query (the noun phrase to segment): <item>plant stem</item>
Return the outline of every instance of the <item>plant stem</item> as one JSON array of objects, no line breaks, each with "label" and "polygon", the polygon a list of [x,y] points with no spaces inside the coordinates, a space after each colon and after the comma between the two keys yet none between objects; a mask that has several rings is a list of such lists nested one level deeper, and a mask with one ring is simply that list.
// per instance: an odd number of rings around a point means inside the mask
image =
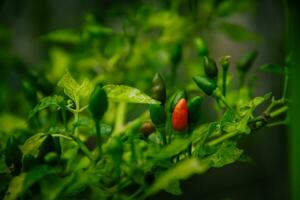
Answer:
[{"label": "plant stem", "polygon": [[127,104],[123,102],[121,102],[120,104],[119,102],[116,112],[116,118],[114,128],[114,132],[113,130],[112,136],[114,136],[119,133],[122,132],[122,131],[124,127],[124,123],[126,115],[126,110]]},{"label": "plant stem", "polygon": [[227,76],[227,72],[229,71],[224,69],[223,71],[222,78],[222,93],[225,98],[226,95],[226,90]]},{"label": "plant stem", "polygon": [[229,104],[227,102],[224,96],[222,94],[219,98],[222,102],[227,108],[228,109],[233,110]]},{"label": "plant stem", "polygon": [[270,113],[270,118],[274,118],[286,112],[287,112],[288,108],[288,106],[284,106],[280,108],[279,109],[274,111]]},{"label": "plant stem", "polygon": [[289,78],[288,69],[286,69],[285,72],[284,85],[282,99],[285,99],[287,97],[287,93]]},{"label": "plant stem", "polygon": [[217,138],[208,142],[207,145],[209,146],[213,146],[218,144],[225,140],[235,136],[240,133],[236,131],[235,132],[231,132],[224,134]]},{"label": "plant stem", "polygon": [[101,131],[100,124],[99,120],[95,119],[94,122],[95,122],[96,134],[98,149],[98,159],[102,154],[102,146]]},{"label": "plant stem", "polygon": [[93,164],[94,162],[93,156],[89,150],[81,140],[77,137],[71,135],[70,137],[75,141],[81,150],[89,159]]}]

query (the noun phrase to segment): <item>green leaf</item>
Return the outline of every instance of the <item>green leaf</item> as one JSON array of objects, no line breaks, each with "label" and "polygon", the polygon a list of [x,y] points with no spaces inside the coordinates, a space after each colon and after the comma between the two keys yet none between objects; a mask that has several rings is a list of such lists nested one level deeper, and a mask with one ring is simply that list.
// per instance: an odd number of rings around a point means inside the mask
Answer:
[{"label": "green leaf", "polygon": [[224,114],[220,122],[221,126],[222,127],[228,123],[230,123],[234,122],[235,118],[235,113],[232,109],[228,109]]},{"label": "green leaf", "polygon": [[224,1],[220,1],[220,2],[216,10],[216,15],[223,17],[232,15],[233,14],[237,12],[246,11],[250,11],[248,10],[254,9],[254,2],[250,0],[242,0],[244,1],[236,0],[228,0]]},{"label": "green leaf", "polygon": [[6,113],[4,113],[0,115],[0,123],[1,131],[5,132],[6,133],[13,133],[15,130],[20,129],[26,129],[27,127],[26,120],[15,115]]},{"label": "green leaf", "polygon": [[111,101],[120,102],[132,103],[149,104],[158,104],[159,102],[153,99],[139,90],[138,89],[123,85],[117,85],[109,84],[111,85],[106,85],[103,87],[107,93],[108,97]]},{"label": "green leaf", "polygon": [[173,181],[165,188],[164,189],[165,191],[173,195],[177,195],[177,196],[182,194],[182,191],[180,187],[180,181],[178,180],[174,181]]},{"label": "green leaf", "polygon": [[155,158],[160,159],[164,159],[169,158],[175,155],[176,155],[186,149],[189,145],[191,143],[189,139],[175,139],[169,144],[160,150],[161,151],[157,153],[156,151],[155,155]]},{"label": "green leaf", "polygon": [[35,183],[47,175],[55,173],[56,171],[55,169],[45,165],[41,165],[25,173],[24,172],[22,173],[18,176],[14,177],[10,183],[5,197],[3,198],[6,200],[14,200],[19,198]]},{"label": "green leaf", "polygon": [[168,188],[172,184],[174,184],[174,181],[183,180],[184,180],[195,174],[201,174],[205,172],[208,168],[208,166],[203,163],[201,163],[198,159],[194,158],[189,158],[179,163],[175,166],[162,173],[161,174],[154,183],[149,189],[146,194],[148,196],[152,195],[160,191],[160,190]]},{"label": "green leaf", "polygon": [[224,142],[218,146],[216,152],[209,156],[204,159],[208,164],[209,166],[218,168],[232,163],[239,159],[243,152],[243,150],[241,150],[236,147],[236,143],[231,141],[226,141]]},{"label": "green leaf", "polygon": [[29,114],[28,118],[31,119],[33,117],[39,112],[49,107],[56,106],[58,106],[58,98],[62,98],[59,96],[48,96],[50,97],[46,97],[40,100],[40,101],[29,113]]},{"label": "green leaf", "polygon": [[113,32],[114,31],[110,28],[97,24],[89,24],[84,27],[84,31],[86,31],[96,36],[107,35],[111,35]]},{"label": "green leaf", "polygon": [[225,23],[220,24],[220,30],[230,38],[233,40],[240,42],[245,41],[257,41],[261,40],[260,36],[253,32],[248,30],[240,25],[229,23],[223,22]]},{"label": "green leaf", "polygon": [[280,75],[282,75],[286,72],[284,72],[284,67],[278,66],[280,65],[270,64],[265,64],[261,66],[260,67],[260,68],[262,71],[269,72]]},{"label": "green leaf", "polygon": [[64,93],[70,98],[71,98],[77,105],[80,97],[85,97],[89,95],[91,91],[91,85],[89,81],[85,79],[80,85],[75,81],[69,72],[66,72],[62,78],[60,80],[57,85],[62,88],[64,89]]},{"label": "green leaf", "polygon": [[74,30],[70,29],[64,29],[60,30],[57,30],[49,33],[41,37],[42,40],[51,42],[67,44],[76,44],[80,43],[81,37],[80,39],[80,35]]},{"label": "green leaf", "polygon": [[39,152],[39,148],[43,142],[46,138],[47,135],[43,133],[39,133],[35,135],[34,135],[26,140],[24,144],[22,145],[21,149],[23,153],[23,160],[26,155],[31,155],[35,157],[37,156]]}]

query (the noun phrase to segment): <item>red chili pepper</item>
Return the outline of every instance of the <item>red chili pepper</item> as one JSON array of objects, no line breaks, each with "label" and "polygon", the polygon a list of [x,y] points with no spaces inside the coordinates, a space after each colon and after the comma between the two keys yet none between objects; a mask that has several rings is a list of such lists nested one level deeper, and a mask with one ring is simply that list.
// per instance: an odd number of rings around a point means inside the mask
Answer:
[{"label": "red chili pepper", "polygon": [[179,100],[179,101],[176,105],[173,111],[172,116],[172,126],[173,130],[177,131],[181,131],[185,130],[188,125],[188,110],[186,100],[183,98]]}]

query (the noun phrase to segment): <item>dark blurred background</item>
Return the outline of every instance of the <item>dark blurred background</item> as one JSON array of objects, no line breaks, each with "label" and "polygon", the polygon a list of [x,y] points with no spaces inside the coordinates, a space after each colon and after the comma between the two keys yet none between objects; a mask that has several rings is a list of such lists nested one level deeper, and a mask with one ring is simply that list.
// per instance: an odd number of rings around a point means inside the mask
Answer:
[{"label": "dark blurred background", "polygon": [[[163,192],[150,199],[178,199],[227,200],[231,199],[279,200],[288,199],[288,173],[287,158],[286,131],[283,126],[260,131],[245,138],[241,141],[240,145],[253,160],[253,164],[236,163],[219,169],[213,169],[201,176],[196,176],[182,183],[184,195],[176,197]],[[1,41],[1,46],[6,45],[26,66],[39,67],[48,56],[47,44],[40,42],[39,37],[51,31],[62,28],[78,28],[82,23],[86,13],[93,13],[97,21],[109,26],[118,23],[118,19],[123,17],[136,7],[149,1],[87,0],[66,0],[62,1],[56,0],[0,0],[0,26],[7,28],[10,32],[9,37]],[[276,96],[280,95],[283,81],[281,77],[259,72],[259,66],[264,63],[270,63],[283,64],[285,51],[284,39],[285,25],[284,7],[282,1],[264,0],[256,1],[255,11],[250,15],[246,13],[239,13],[230,17],[230,21],[243,24],[261,35],[263,39],[260,43],[245,42],[236,43],[218,32],[205,32],[212,55],[216,57],[226,54],[232,55],[233,62],[247,49],[255,48],[260,52],[252,72],[257,78],[255,85],[256,95],[261,95],[268,91],[272,91]],[[5,66],[0,66],[1,78],[2,83],[9,84],[14,84],[4,80],[13,78],[13,73]],[[1,109],[7,109],[7,105],[1,105]]]}]

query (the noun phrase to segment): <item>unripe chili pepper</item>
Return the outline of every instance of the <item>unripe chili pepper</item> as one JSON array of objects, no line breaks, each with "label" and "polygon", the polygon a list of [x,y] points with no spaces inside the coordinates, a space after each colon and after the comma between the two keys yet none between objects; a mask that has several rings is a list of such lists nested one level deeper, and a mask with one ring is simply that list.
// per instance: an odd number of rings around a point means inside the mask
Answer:
[{"label": "unripe chili pepper", "polygon": [[153,123],[157,126],[164,124],[166,121],[166,115],[165,111],[164,106],[163,106],[160,104],[151,104],[149,107],[150,117]]},{"label": "unripe chili pepper", "polygon": [[174,44],[171,49],[171,59],[173,66],[177,66],[180,61],[182,57],[182,44],[179,42],[178,42]]},{"label": "unripe chili pepper", "polygon": [[204,66],[205,74],[210,78],[216,78],[218,74],[218,70],[217,65],[214,60],[213,60],[210,58],[205,56],[204,59]]},{"label": "unripe chili pepper", "polygon": [[22,156],[23,154],[19,147],[17,142],[15,138],[12,136],[10,136],[7,141],[5,151],[4,149],[5,162],[7,166],[11,171],[12,174],[15,175],[19,174],[21,170],[22,166]]},{"label": "unripe chili pepper", "polygon": [[156,73],[153,78],[152,81],[152,97],[157,100],[164,104],[166,100],[166,88],[165,83],[163,79],[159,73]]},{"label": "unripe chili pepper", "polygon": [[143,135],[143,136],[147,138],[155,131],[155,127],[153,123],[151,122],[144,122],[141,127],[140,130],[140,131]]},{"label": "unripe chili pepper", "polygon": [[98,121],[102,119],[103,115],[104,115],[108,108],[108,102],[107,95],[105,91],[102,87],[101,85],[97,85],[91,95],[89,101],[89,109],[94,119]]},{"label": "unripe chili pepper", "polygon": [[228,56],[225,56],[221,57],[220,62],[220,64],[223,70],[222,77],[222,93],[225,97],[226,95],[226,91],[227,75],[230,63],[230,56],[226,55]]},{"label": "unripe chili pepper", "polygon": [[240,58],[237,63],[237,69],[240,71],[245,73],[246,72],[250,69],[254,61],[258,54],[258,52],[254,50],[252,51],[251,51],[247,53]]},{"label": "unripe chili pepper", "polygon": [[195,41],[195,43],[198,55],[201,57],[209,55],[208,54],[208,48],[206,44],[202,38],[196,38]]},{"label": "unripe chili pepper", "polygon": [[187,128],[188,124],[188,110],[186,101],[183,97],[176,105],[173,111],[172,116],[172,126],[173,130],[178,131],[178,132],[183,131]]},{"label": "unripe chili pepper", "polygon": [[198,122],[200,114],[201,105],[203,100],[204,99],[198,96],[195,96],[195,97],[191,99],[188,103],[188,120],[189,124],[193,124]]},{"label": "unripe chili pepper", "polygon": [[176,92],[170,97],[167,107],[168,112],[172,113],[174,108],[179,101],[180,99],[185,98],[186,98],[186,94],[184,90],[180,90]]},{"label": "unripe chili pepper", "polygon": [[198,76],[194,76],[193,79],[194,81],[200,89],[201,89],[208,95],[212,95],[215,90],[217,87],[216,81],[207,77],[203,76],[199,76],[201,75]]}]

